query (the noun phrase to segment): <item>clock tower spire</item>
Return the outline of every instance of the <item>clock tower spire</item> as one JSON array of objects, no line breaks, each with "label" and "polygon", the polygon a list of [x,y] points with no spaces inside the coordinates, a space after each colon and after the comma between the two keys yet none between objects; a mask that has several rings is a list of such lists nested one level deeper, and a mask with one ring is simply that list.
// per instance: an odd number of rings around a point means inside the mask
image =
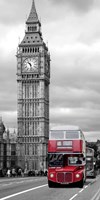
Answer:
[{"label": "clock tower spire", "polygon": [[28,18],[26,22],[26,24],[37,22],[39,21],[38,18],[37,12],[36,11],[35,4],[34,0],[32,0],[32,5],[30,13]]},{"label": "clock tower spire", "polygon": [[18,139],[17,153],[18,157],[18,166],[22,167],[22,168],[27,170],[31,169],[35,170],[46,169],[47,145],[49,133],[49,94],[50,72],[50,55],[48,51],[48,48],[43,40],[41,30],[41,24],[38,18],[37,12],[36,11],[35,4],[34,0],[32,0],[32,4],[30,12],[28,17],[26,21],[26,29],[24,37],[18,47],[17,56],[17,88],[18,86],[17,105],[18,103],[17,110],[18,114],[17,115]]}]

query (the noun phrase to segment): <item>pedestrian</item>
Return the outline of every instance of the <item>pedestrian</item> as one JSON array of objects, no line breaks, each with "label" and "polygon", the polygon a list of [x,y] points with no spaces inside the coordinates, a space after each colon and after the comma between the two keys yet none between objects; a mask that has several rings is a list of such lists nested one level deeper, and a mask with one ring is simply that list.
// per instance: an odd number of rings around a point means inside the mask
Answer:
[{"label": "pedestrian", "polygon": [[20,167],[18,170],[18,176],[22,176],[22,171]]},{"label": "pedestrian", "polygon": [[7,172],[7,176],[10,177],[11,173],[10,169],[8,169]]},{"label": "pedestrian", "polygon": [[11,174],[12,172],[12,176],[15,177],[16,173],[15,169],[13,167]]}]

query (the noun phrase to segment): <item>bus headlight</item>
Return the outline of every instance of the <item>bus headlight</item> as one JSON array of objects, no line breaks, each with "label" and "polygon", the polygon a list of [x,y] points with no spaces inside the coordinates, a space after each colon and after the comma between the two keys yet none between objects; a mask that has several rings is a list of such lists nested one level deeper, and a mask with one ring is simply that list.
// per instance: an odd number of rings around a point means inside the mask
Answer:
[{"label": "bus headlight", "polygon": [[79,178],[80,176],[80,174],[76,174],[76,178]]},{"label": "bus headlight", "polygon": [[53,178],[54,176],[54,174],[52,173],[50,173],[50,178]]}]

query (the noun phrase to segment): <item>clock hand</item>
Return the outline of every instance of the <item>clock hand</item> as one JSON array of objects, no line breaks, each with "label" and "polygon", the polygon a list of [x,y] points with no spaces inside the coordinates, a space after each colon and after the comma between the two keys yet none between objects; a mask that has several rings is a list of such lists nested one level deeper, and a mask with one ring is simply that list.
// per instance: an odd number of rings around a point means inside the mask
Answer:
[{"label": "clock hand", "polygon": [[29,61],[28,63],[30,66],[31,68],[31,63]]}]

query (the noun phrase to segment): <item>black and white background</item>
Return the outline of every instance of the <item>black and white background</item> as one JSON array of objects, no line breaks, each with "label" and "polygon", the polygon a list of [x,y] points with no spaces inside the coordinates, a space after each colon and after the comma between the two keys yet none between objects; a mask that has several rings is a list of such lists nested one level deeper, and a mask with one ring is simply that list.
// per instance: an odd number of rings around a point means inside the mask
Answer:
[{"label": "black and white background", "polygon": [[[48,45],[51,57],[51,72],[50,95],[50,127],[60,124],[79,125],[85,133],[86,139],[93,141],[100,139],[100,0],[35,0],[36,9],[42,25],[42,32],[44,41]],[[18,43],[23,39],[25,30],[25,22],[30,12],[32,0],[0,0],[0,115],[2,116],[4,123],[7,127],[17,127],[17,86],[16,77],[17,65],[16,54]]]}]

